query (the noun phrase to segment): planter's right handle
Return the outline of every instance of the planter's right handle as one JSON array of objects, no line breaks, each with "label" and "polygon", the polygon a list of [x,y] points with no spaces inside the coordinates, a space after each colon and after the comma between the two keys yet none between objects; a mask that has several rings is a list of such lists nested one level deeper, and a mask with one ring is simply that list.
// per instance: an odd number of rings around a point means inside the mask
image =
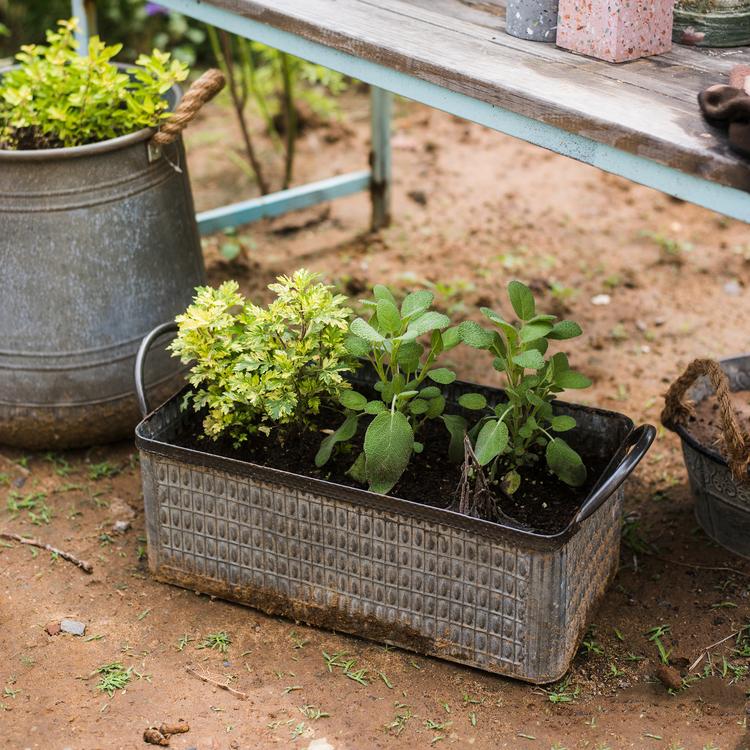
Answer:
[{"label": "planter's right handle", "polygon": [[135,386],[136,396],[141,414],[144,418],[150,411],[144,385],[144,370],[146,357],[151,347],[156,340],[167,333],[174,333],[178,331],[178,324],[172,320],[156,327],[144,337],[139,347],[136,357],[134,370]]},{"label": "planter's right handle", "polygon": [[605,499],[615,492],[635,468],[647,452],[656,436],[656,428],[651,425],[645,424],[631,430],[610,463],[602,474],[602,478],[576,516],[575,522],[580,523],[589,517],[598,509]]},{"label": "planter's right handle", "polygon": [[166,145],[174,141],[204,105],[220,92],[225,84],[225,77],[219,69],[209,69],[198,78],[190,87],[174,111],[160,124],[159,129],[153,136],[151,142],[159,146]]}]

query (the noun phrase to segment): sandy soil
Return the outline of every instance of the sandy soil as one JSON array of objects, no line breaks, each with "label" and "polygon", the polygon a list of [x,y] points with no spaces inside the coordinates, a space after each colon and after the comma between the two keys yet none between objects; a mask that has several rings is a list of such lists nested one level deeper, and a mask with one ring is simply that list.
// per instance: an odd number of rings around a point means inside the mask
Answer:
[{"label": "sandy soil", "polygon": [[[37,536],[94,563],[92,576],[45,552],[2,541],[0,552],[0,734],[7,748],[143,748],[144,728],[184,717],[192,729],[170,741],[173,748],[328,747],[341,749],[414,747],[662,749],[750,748],[746,727],[747,658],[734,653],[735,638],[716,646],[694,671],[714,673],[673,696],[654,678],[659,653],[645,633],[659,625],[670,627],[662,639],[673,663],[684,671],[706,647],[736,632],[748,619],[749,564],[718,548],[697,528],[677,439],[664,430],[627,488],[622,565],[563,688],[550,691],[262,615],[252,610],[154,582],[145,564],[139,471],[132,442],[49,457],[4,449],[0,458],[0,529]],[[586,334],[569,347],[573,363],[595,381],[585,401],[627,413],[637,421],[657,422],[666,386],[694,356],[725,356],[746,349],[750,242],[745,226],[434,111],[399,101],[394,126],[394,221],[389,230],[368,234],[369,203],[365,195],[248,227],[235,238],[208,238],[205,249],[211,282],[233,277],[258,298],[273,276],[306,264],[357,297],[376,280],[408,289],[430,286],[442,307],[458,318],[470,316],[480,304],[504,308],[504,285],[514,276],[533,284],[545,307],[579,321]],[[253,194],[255,188],[227,156],[238,137],[226,110],[216,107],[189,133],[190,166],[199,210]],[[346,97],[344,123],[308,131],[300,147],[299,182],[364,167],[367,153],[367,98],[356,92]],[[99,666],[119,661],[132,671],[126,687],[110,697],[97,689]],[[322,653],[349,653],[368,674],[364,686],[326,667]],[[475,356],[455,353],[455,363],[462,378],[496,384],[495,373]],[[86,636],[48,635],[43,628],[65,616],[86,622]],[[246,700],[197,679],[185,670],[190,665],[248,695]],[[232,638],[226,654],[196,646],[221,630]],[[220,248],[227,241],[244,245],[237,261],[223,261]],[[20,496],[36,506],[13,513],[5,508]],[[133,523],[123,534],[111,530],[116,519]],[[262,155],[271,167],[275,158],[267,144]],[[52,512],[45,524],[43,504]]]}]

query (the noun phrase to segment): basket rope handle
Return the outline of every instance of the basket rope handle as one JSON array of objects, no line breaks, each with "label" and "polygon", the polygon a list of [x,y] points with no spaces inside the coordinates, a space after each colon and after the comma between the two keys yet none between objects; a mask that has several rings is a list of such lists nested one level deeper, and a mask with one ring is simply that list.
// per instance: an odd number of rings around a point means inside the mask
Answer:
[{"label": "basket rope handle", "polygon": [[728,464],[735,481],[746,481],[748,477],[748,465],[750,461],[750,439],[737,420],[730,397],[729,379],[717,361],[710,359],[695,359],[688,366],[680,377],[672,383],[665,397],[665,405],[661,415],[662,423],[670,429],[685,422],[694,412],[693,406],[683,400],[686,392],[700,376],[707,376],[710,380],[715,392],[718,404],[725,450],[728,457]]},{"label": "basket rope handle", "polygon": [[190,87],[174,111],[160,124],[159,129],[151,139],[153,143],[160,145],[166,145],[175,141],[182,131],[197,114],[203,106],[217,95],[225,85],[225,78],[219,69],[209,69],[200,76]]}]

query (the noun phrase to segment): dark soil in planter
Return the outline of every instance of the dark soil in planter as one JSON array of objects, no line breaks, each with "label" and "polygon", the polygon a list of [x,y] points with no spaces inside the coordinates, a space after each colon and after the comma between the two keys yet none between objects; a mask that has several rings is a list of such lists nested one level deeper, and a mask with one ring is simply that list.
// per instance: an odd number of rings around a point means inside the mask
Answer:
[{"label": "dark soil in planter", "polygon": [[[24,151],[29,150],[38,150],[60,148],[64,147],[62,142],[53,135],[46,135],[34,127],[24,127],[13,130],[14,143],[12,150]],[[8,149],[9,145],[0,142],[0,149]]]},{"label": "dark soil in planter", "polygon": [[[203,436],[201,415],[192,413],[183,431],[174,437],[174,443],[180,446],[289,472],[317,478],[360,489],[364,488],[346,474],[357,454],[338,451],[322,469],[315,466],[314,459],[323,436],[311,433],[289,440],[282,446],[261,436],[254,436],[237,449],[230,437],[221,437],[214,441]],[[521,471],[523,479],[521,488],[511,497],[496,491],[495,501],[503,513],[525,529],[544,534],[555,534],[567,527],[606,466],[606,460],[582,455],[589,477],[583,487],[573,488],[564,484],[547,470],[543,460],[538,464]],[[441,422],[431,421],[426,424],[420,436],[425,445],[424,451],[414,457],[401,479],[389,494],[402,499],[448,509],[457,501],[462,466],[447,461],[448,434]],[[332,414],[321,419],[324,424],[337,425],[342,420],[340,415]],[[508,524],[499,514],[488,520]]]},{"label": "dark soil in planter", "polygon": [[[691,436],[702,445],[718,452],[726,458],[724,450],[723,430],[720,419],[718,401],[714,395],[710,395],[695,405],[695,416],[689,418],[686,427]],[[730,393],[731,400],[740,425],[745,431],[750,432],[750,391],[738,391]]]}]

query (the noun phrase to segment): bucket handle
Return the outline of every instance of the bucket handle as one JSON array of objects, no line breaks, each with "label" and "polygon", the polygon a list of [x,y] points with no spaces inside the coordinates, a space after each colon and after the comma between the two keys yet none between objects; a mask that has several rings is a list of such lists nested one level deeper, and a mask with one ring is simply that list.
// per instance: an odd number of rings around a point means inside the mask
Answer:
[{"label": "bucket handle", "polygon": [[579,511],[575,519],[575,524],[580,524],[595,512],[610,495],[616,491],[632,472],[647,452],[656,436],[656,429],[653,425],[644,424],[630,431],[602,474],[589,497]]},{"label": "bucket handle", "polygon": [[730,396],[731,387],[727,376],[719,362],[711,359],[695,359],[688,366],[680,377],[672,383],[665,397],[665,405],[661,415],[662,424],[673,431],[677,425],[683,424],[693,413],[693,407],[684,400],[688,390],[699,377],[704,376],[708,377],[714,389],[719,407],[719,415],[727,461],[734,479],[738,481],[748,481],[748,465],[750,461],[750,439],[738,421]]},{"label": "bucket handle", "polygon": [[221,91],[225,84],[225,77],[219,69],[209,69],[194,81],[174,111],[170,114],[168,118],[161,122],[157,131],[150,140],[149,145],[157,152],[160,147],[174,142],[189,123],[197,115],[201,108]]},{"label": "bucket handle", "polygon": [[135,390],[138,404],[142,417],[145,417],[150,411],[144,385],[144,377],[145,359],[151,347],[156,340],[167,333],[174,333],[178,331],[178,324],[172,320],[156,327],[144,337],[137,352],[134,369]]}]

